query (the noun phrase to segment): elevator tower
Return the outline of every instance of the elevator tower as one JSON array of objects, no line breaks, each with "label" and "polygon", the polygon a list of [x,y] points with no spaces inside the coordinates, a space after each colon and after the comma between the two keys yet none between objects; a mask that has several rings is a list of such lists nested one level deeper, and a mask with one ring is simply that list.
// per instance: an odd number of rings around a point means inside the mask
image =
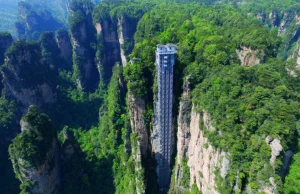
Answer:
[{"label": "elevator tower", "polygon": [[169,186],[170,182],[170,175],[171,173],[170,164],[172,152],[172,136],[173,132],[172,121],[172,115],[173,93],[173,68],[175,64],[176,46],[175,44],[169,44],[165,45],[157,45],[156,54],[156,66],[158,74],[158,94],[157,111],[156,115],[158,128],[159,140],[159,154],[157,160],[158,165],[157,170],[158,180],[158,184],[161,191],[164,192],[168,191]]}]

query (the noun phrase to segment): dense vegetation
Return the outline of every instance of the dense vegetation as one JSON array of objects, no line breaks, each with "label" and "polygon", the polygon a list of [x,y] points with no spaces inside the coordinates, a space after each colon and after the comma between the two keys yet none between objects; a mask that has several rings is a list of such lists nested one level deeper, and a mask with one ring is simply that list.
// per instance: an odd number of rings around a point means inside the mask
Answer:
[{"label": "dense vegetation", "polygon": [[[21,193],[26,193],[30,192],[30,188],[36,183],[32,181],[23,178],[29,175],[24,174],[24,169],[29,168],[37,168],[42,165],[47,160],[49,156],[49,152],[53,151],[53,142],[56,136],[57,132],[53,124],[48,116],[44,114],[40,114],[35,106],[31,106],[29,112],[29,113],[22,118],[23,126],[23,132],[16,137],[13,141],[9,148],[10,159],[12,160],[14,171],[16,173],[16,177],[23,183],[20,185]],[[23,162],[19,162],[19,160],[23,160]]]},{"label": "dense vegetation", "polygon": [[[145,190],[149,193],[159,193],[156,189],[156,181],[148,177],[150,169],[143,169],[140,162],[136,157],[139,153],[138,137],[132,130],[126,96],[127,92],[145,101],[147,107],[144,113],[147,129],[151,132],[153,117],[153,103],[157,90],[154,50],[158,43],[178,43],[178,54],[175,70],[175,83],[174,90],[176,107],[182,91],[182,85],[186,76],[190,76],[192,95],[191,100],[201,115],[205,109],[212,117],[215,131],[204,129],[204,133],[214,148],[230,153],[230,171],[224,180],[216,173],[217,190],[224,194],[234,192],[232,185],[237,185],[235,193],[243,193],[247,188],[258,194],[263,186],[270,186],[269,177],[273,176],[279,193],[299,193],[299,136],[300,106],[299,79],[300,73],[295,66],[293,60],[285,61],[296,46],[298,37],[293,36],[300,26],[293,21],[294,15],[288,17],[289,24],[286,33],[278,36],[278,21],[274,26],[267,16],[263,21],[256,18],[262,11],[265,15],[275,10],[277,15],[281,10],[289,12],[298,11],[298,2],[277,0],[270,5],[270,1],[248,1],[244,5],[235,0],[228,5],[226,1],[215,3],[208,0],[198,1],[164,0],[104,1],[96,6],[90,0],[73,0],[70,6],[72,13],[68,20],[70,30],[59,30],[58,35],[69,33],[73,44],[73,57],[68,61],[62,59],[53,32],[67,19],[66,12],[55,9],[60,1],[53,1],[46,3],[46,7],[40,6],[33,10],[34,5],[41,5],[39,0],[34,0],[30,5],[24,2],[20,4],[28,10],[27,15],[41,21],[46,14],[50,17],[53,25],[24,29],[24,20],[17,24],[20,37],[38,42],[16,41],[5,53],[13,60],[1,67],[1,71],[8,76],[18,72],[20,78],[19,89],[35,86],[47,82],[55,92],[57,101],[52,104],[45,104],[38,108],[50,116],[39,113],[34,106],[23,119],[31,124],[30,129],[23,132],[14,139],[9,149],[12,161],[22,158],[30,162],[21,168],[42,164],[50,145],[48,137],[56,136],[55,128],[60,131],[59,136],[62,152],[62,193],[134,193]],[[94,24],[109,21],[109,31],[118,32],[117,25],[119,19],[123,22],[130,22],[134,27],[135,35],[124,40],[123,48],[127,58],[135,59],[133,64],[127,64],[124,68],[118,64],[96,67],[104,57],[106,48],[103,42],[103,34],[96,34]],[[5,94],[7,89],[1,86],[3,93],[0,99],[0,136],[10,137],[17,127],[23,106],[10,95]],[[260,58],[260,65],[249,67],[241,66],[238,54],[244,46],[258,52],[254,56]],[[279,139],[283,149],[274,166],[270,165],[271,149],[266,142],[267,137],[269,141]],[[285,153],[288,149],[294,152],[289,172],[285,179],[279,176]],[[189,171],[186,158],[183,162],[184,178],[182,188],[189,190],[193,194],[201,193],[195,184],[190,188]],[[31,55],[31,63],[22,62],[21,69],[15,69],[17,58],[28,51]],[[87,64],[95,69],[89,80],[85,80]],[[11,180],[6,193],[18,193],[12,187],[17,183]],[[34,183],[26,182],[21,184],[21,190],[27,191]],[[64,151],[71,145],[76,153],[69,157]],[[15,164],[14,168],[17,176],[20,167]],[[41,11],[45,8],[56,16],[49,16],[49,12]],[[288,70],[292,70],[295,76],[290,76]],[[4,62],[2,49],[0,61]],[[277,20],[285,18],[281,14]],[[148,168],[156,167],[144,165]]]},{"label": "dense vegetation", "polygon": [[293,160],[290,168],[290,172],[288,176],[286,178],[284,188],[284,193],[292,193],[290,194],[296,193],[300,193],[299,187],[300,181],[300,176],[299,172],[300,164],[300,154],[298,153],[293,156]]},{"label": "dense vegetation", "polygon": [[[131,57],[139,57],[141,61],[125,68],[125,77],[128,82],[128,88],[138,96],[152,95],[152,90],[149,84],[154,83],[154,74],[150,77],[148,72],[155,72],[153,55],[156,44],[161,43],[175,42],[179,43],[177,72],[184,71],[181,76],[191,76],[192,86],[195,87],[193,94],[193,101],[199,108],[200,113],[204,109],[208,111],[214,119],[215,131],[204,131],[207,137],[214,147],[230,153],[231,169],[225,181],[218,178],[219,191],[223,193],[231,193],[233,188],[229,185],[239,184],[239,192],[245,189],[245,182],[256,193],[264,184],[268,184],[268,179],[274,172],[278,172],[282,163],[279,158],[275,167],[266,165],[269,161],[271,150],[264,140],[268,135],[271,139],[279,138],[284,149],[298,150],[298,143],[297,123],[299,119],[299,105],[297,79],[288,75],[286,62],[280,60],[270,59],[277,56],[279,46],[281,41],[274,32],[262,27],[259,21],[248,17],[230,8],[211,9],[186,6],[181,5],[180,7],[172,6],[156,8],[144,15],[138,26],[135,36],[137,43]],[[240,46],[244,46],[259,50],[260,54],[256,57],[261,57],[265,63],[254,67],[240,67],[236,51]],[[282,191],[283,187],[278,175],[274,175],[278,187],[278,191]],[[239,179],[235,179],[237,170]]]}]

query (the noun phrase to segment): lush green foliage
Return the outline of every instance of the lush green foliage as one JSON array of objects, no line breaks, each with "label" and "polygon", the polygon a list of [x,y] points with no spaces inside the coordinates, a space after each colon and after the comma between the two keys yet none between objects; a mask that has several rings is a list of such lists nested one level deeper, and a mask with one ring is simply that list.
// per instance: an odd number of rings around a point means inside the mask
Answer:
[{"label": "lush green foliage", "polygon": [[[49,74],[50,69],[41,63],[41,57],[42,59],[40,47],[37,43],[31,42],[27,42],[20,40],[15,42],[14,42],[12,46],[7,49],[6,56],[11,60],[2,67],[2,69],[8,77],[13,84],[17,82],[16,86],[19,90],[21,87],[28,88],[33,87],[46,82],[49,82],[51,79],[50,72]],[[27,59],[19,61],[18,58],[22,56],[25,52]],[[18,79],[19,80],[13,75],[14,71],[17,75]]]},{"label": "lush green foliage", "polygon": [[202,194],[201,190],[200,192],[196,184],[193,184],[190,192],[186,193],[189,194]]},{"label": "lush green foliage", "polygon": [[[12,133],[13,134],[17,132],[18,124],[16,121],[17,115],[16,105],[15,101],[6,99],[2,96],[0,99],[0,137],[5,138],[12,137]],[[1,172],[2,172],[0,176],[0,186],[3,193],[17,193],[19,192],[19,188],[18,188],[20,184],[18,180],[16,179],[14,174],[13,169],[11,162],[7,160],[8,154],[8,146],[5,142],[0,144],[0,153],[1,157],[0,160]]]},{"label": "lush green foliage", "polygon": [[21,158],[29,162],[27,167],[34,166],[36,167],[42,164],[46,158],[47,153],[51,148],[53,139],[56,135],[56,131],[49,117],[43,114],[41,114],[37,111],[37,107],[32,106],[34,107],[30,107],[29,113],[22,118],[23,122],[28,123],[23,132],[18,136],[14,140],[9,149],[11,159],[16,160]]},{"label": "lush green foliage", "polygon": [[[284,36],[278,38],[276,29],[263,28],[262,23],[246,13],[250,12],[254,15],[263,11],[266,15],[273,10],[282,10],[295,11],[299,6],[293,1],[271,1],[255,1],[249,0],[247,4],[229,5],[221,2],[207,6],[214,1],[151,0],[117,1],[106,1],[96,6],[87,0],[73,0],[70,6],[72,13],[69,19],[70,33],[84,51],[81,55],[76,48],[73,52],[73,70],[59,56],[59,51],[52,32],[46,32],[39,36],[46,29],[38,27],[26,31],[23,20],[18,23],[19,32],[29,39],[40,37],[38,44],[18,41],[5,54],[14,61],[23,52],[30,51],[32,64],[22,62],[19,70],[14,65],[1,67],[7,76],[17,72],[22,79],[19,89],[50,81],[56,90],[58,100],[55,104],[46,105],[42,107],[50,116],[59,130],[68,125],[59,136],[73,132],[77,140],[62,140],[62,148],[79,143],[78,154],[73,156],[63,164],[63,189],[65,193],[135,193],[139,190],[145,190],[144,181],[154,187],[154,181],[144,177],[144,173],[135,159],[135,155],[138,151],[137,138],[131,131],[127,106],[125,101],[126,87],[133,96],[144,99],[147,106],[144,115],[147,127],[151,131],[153,115],[153,101],[156,91],[155,48],[158,43],[178,43],[178,56],[175,69],[175,82],[176,98],[179,98],[183,77],[190,76],[192,89],[192,100],[201,114],[205,110],[212,116],[215,131],[204,130],[205,135],[215,148],[230,153],[230,171],[224,181],[216,170],[216,180],[220,193],[233,193],[232,185],[238,185],[237,193],[243,192],[247,183],[254,193],[258,192],[262,185],[270,185],[269,177],[274,176],[279,192],[294,193],[299,192],[297,187],[299,164],[296,154],[284,185],[277,174],[283,159],[282,154],[276,161],[275,167],[269,164],[271,150],[265,139],[268,135],[272,141],[275,137],[280,140],[284,150],[292,150],[297,153],[300,113],[298,77],[290,77],[285,69],[293,69],[292,65],[279,59],[274,59],[285,45],[289,44],[288,48],[295,46],[294,33],[299,25],[291,25]],[[99,75],[90,75],[97,79],[86,83],[83,90],[77,87],[77,81],[84,78],[86,65],[90,64],[94,67],[103,55],[104,49],[102,33],[96,36],[94,24],[108,19],[116,24],[108,27],[117,33],[117,22],[129,21],[133,26],[138,23],[134,38],[125,39],[122,47],[127,55],[133,50],[129,57],[135,62],[124,67],[115,66],[108,85],[98,79]],[[48,117],[33,110],[24,119],[32,123],[32,127],[18,136],[10,147],[11,157],[14,161],[21,156],[31,162],[25,165],[31,166],[42,163],[50,144],[48,137],[56,135]],[[15,102],[1,97],[0,102],[0,135],[5,134],[15,124],[17,107]],[[261,65],[253,67],[241,67],[237,53],[242,45],[258,51],[257,57],[261,59]],[[29,10],[28,16],[41,19],[49,13],[39,8],[34,10],[27,4],[22,4]],[[189,188],[189,169],[185,159],[181,164],[184,172],[184,187]],[[33,186],[34,182],[25,182],[20,186],[24,192]],[[189,193],[200,194],[197,186],[193,185]],[[53,9],[58,0],[45,3]],[[48,25],[50,31],[55,30],[57,26]],[[33,6],[41,1],[33,0]],[[51,17],[55,25],[57,20]],[[86,30],[86,37],[81,33]],[[300,75],[298,71],[294,70],[296,75]],[[108,71],[102,67],[101,71]],[[16,173],[19,167],[15,166]],[[61,21],[67,18],[61,17]]]},{"label": "lush green foliage", "polygon": [[[115,67],[114,72],[109,85],[107,94],[103,106],[100,111],[100,122],[98,127],[93,128],[88,131],[75,131],[75,134],[79,142],[83,152],[86,154],[86,159],[91,164],[90,168],[92,175],[90,177],[94,184],[88,184],[91,186],[87,189],[92,193],[98,192],[109,193],[135,193],[137,188],[142,189],[143,185],[140,183],[136,183],[136,178],[143,178],[143,172],[140,170],[136,170],[136,161],[133,160],[134,155],[132,155],[131,149],[136,140],[133,134],[131,134],[129,123],[129,119],[127,115],[127,111],[124,106],[125,105],[121,98],[122,89],[119,84],[119,80],[122,72],[120,67]],[[135,151],[138,149],[133,147]]]},{"label": "lush green foliage", "polygon": [[[39,113],[36,106],[31,106],[29,112],[29,113],[22,118],[24,124],[23,132],[17,136],[9,147],[9,152],[10,158],[13,162],[13,167],[17,178],[23,183],[20,185],[21,193],[28,193],[33,186],[34,186],[35,182],[24,180],[21,173],[23,173],[24,169],[32,167],[36,168],[44,163],[47,158],[48,151],[52,151],[52,146],[54,138],[56,138],[56,130],[53,124],[48,116],[44,114]],[[23,162],[18,161],[22,158]]]},{"label": "lush green foliage", "polygon": [[300,154],[298,153],[293,156],[293,160],[291,165],[289,174],[286,178],[284,186],[284,193],[287,194],[295,194],[300,193],[300,187],[299,189],[300,181]]},{"label": "lush green foliage", "polygon": [[[143,96],[151,94],[151,84],[154,78],[149,72],[156,72],[153,63],[154,59],[153,55],[156,43],[178,42],[178,62],[177,69],[184,69],[184,76],[190,75],[193,88],[193,101],[199,108],[200,113],[204,108],[213,116],[215,131],[205,130],[205,135],[216,148],[230,152],[231,169],[225,180],[217,178],[220,193],[232,193],[232,186],[236,180],[236,173],[239,168],[239,182],[241,192],[246,181],[255,193],[263,184],[269,184],[268,177],[275,176],[279,191],[283,188],[278,175],[273,175],[272,171],[277,171],[282,162],[278,160],[275,169],[269,164],[268,166],[271,150],[264,140],[267,136],[280,139],[284,149],[291,149],[296,150],[295,144],[297,140],[296,125],[300,117],[299,100],[297,90],[296,79],[292,78],[287,74],[284,61],[270,59],[277,56],[279,46],[281,41],[274,32],[263,27],[256,19],[248,18],[238,11],[234,11],[233,7],[216,9],[194,7],[179,5],[157,7],[144,15],[138,26],[135,36],[136,45],[131,57],[141,58],[138,62],[126,67],[124,71],[129,90],[137,95]],[[261,51],[257,57],[268,63],[253,67],[240,67],[236,51],[241,45]]]}]

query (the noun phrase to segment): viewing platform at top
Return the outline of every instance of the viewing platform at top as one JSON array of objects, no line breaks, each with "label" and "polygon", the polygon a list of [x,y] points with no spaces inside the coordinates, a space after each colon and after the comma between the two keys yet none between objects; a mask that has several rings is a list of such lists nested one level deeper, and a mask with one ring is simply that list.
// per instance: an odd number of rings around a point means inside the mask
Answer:
[{"label": "viewing platform at top", "polygon": [[176,54],[177,52],[176,48],[176,44],[165,44],[167,45],[158,44],[157,46],[156,53],[159,54]]}]

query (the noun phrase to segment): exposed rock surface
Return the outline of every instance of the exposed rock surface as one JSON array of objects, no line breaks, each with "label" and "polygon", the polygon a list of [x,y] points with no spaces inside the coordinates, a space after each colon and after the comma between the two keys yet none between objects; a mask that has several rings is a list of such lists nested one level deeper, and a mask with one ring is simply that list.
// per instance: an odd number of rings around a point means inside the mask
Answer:
[{"label": "exposed rock surface", "polygon": [[270,146],[272,151],[271,154],[270,162],[273,166],[275,165],[275,161],[276,159],[280,154],[280,153],[283,149],[282,144],[281,146],[280,141],[279,139],[275,139],[272,141],[270,141],[270,137],[268,137],[270,136],[266,137],[266,143]]},{"label": "exposed rock surface", "polygon": [[[7,49],[8,48],[10,47],[13,41],[11,34],[7,33],[0,33],[0,64],[1,66],[4,62],[4,55]],[[3,87],[4,87],[2,83],[2,76],[0,73],[0,80],[1,80],[0,85],[0,89],[2,92]]]},{"label": "exposed rock surface", "polygon": [[208,113],[204,111],[202,118],[199,113],[195,112],[195,108],[193,108],[191,115],[190,131],[191,137],[188,148],[188,165],[190,169],[190,186],[196,182],[198,189],[204,193],[210,194],[214,194],[219,193],[216,189],[215,176],[214,172],[218,169],[220,169],[220,174],[222,178],[225,178],[230,167],[230,162],[229,162],[227,153],[215,149],[208,141],[204,136],[202,129],[199,128],[200,119],[203,119],[204,124],[204,128],[210,130],[214,130],[212,126],[211,119]]},{"label": "exposed rock surface", "polygon": [[[283,149],[279,139],[274,139],[272,140],[270,136],[267,136],[265,139],[266,143],[271,147],[271,154],[270,163],[274,170],[275,168],[275,162],[276,158],[280,155],[280,153]],[[270,177],[269,176],[269,181],[265,183],[262,183],[261,186],[260,191],[262,191],[266,193],[267,194],[273,194],[277,192],[277,184],[275,181],[274,175]],[[273,172],[268,172],[275,174],[275,169]],[[267,165],[266,163],[265,166]]]},{"label": "exposed rock surface", "polygon": [[120,32],[118,36],[120,47],[120,55],[122,64],[125,68],[127,62],[126,59],[125,52],[123,48],[122,47],[124,44],[124,36],[123,29],[124,29],[122,25],[122,18],[120,19],[118,19],[118,28]]},{"label": "exposed rock surface", "polygon": [[58,46],[60,50],[60,54],[62,58],[66,60],[67,62],[71,62],[72,60],[72,46],[69,35],[67,30],[62,30],[57,32],[57,40]]},{"label": "exposed rock surface", "polygon": [[125,66],[127,62],[126,60],[126,56],[132,52],[134,45],[134,34],[136,31],[138,20],[133,18],[129,18],[125,16],[121,16],[118,20],[118,36],[120,47],[120,53],[121,57],[122,65]]},{"label": "exposed rock surface", "polygon": [[133,130],[137,135],[139,140],[139,143],[142,155],[146,155],[148,148],[149,143],[148,134],[144,118],[145,107],[145,103],[144,100],[138,97],[134,97],[133,95],[129,93],[128,96],[128,105],[129,109],[131,126],[132,126]]},{"label": "exposed rock surface", "polygon": [[[97,66],[95,62],[95,50],[90,47],[90,45],[95,43],[95,37],[96,31],[92,23],[92,17],[88,10],[85,10],[87,15],[83,15],[85,19],[75,26],[71,27],[71,37],[73,45],[73,73],[77,80],[76,81],[78,87],[87,91],[93,91],[97,88],[99,81],[99,73],[97,70]],[[72,10],[73,13],[77,10]],[[76,17],[75,15],[70,17]],[[85,8],[80,8],[83,9]]]},{"label": "exposed rock surface", "polygon": [[57,192],[60,184],[60,160],[59,146],[56,131],[50,119],[45,115],[38,113],[35,107],[30,107],[30,112],[21,120],[22,132],[13,141],[9,149],[10,156],[17,178],[22,182],[24,189],[30,193],[35,194],[49,194]]},{"label": "exposed rock surface", "polygon": [[189,82],[189,78],[187,77],[186,81],[183,88],[184,88],[182,99],[180,102],[180,105],[178,119],[178,129],[180,129],[177,133],[177,158],[178,164],[180,164],[183,158],[187,156],[187,152],[190,139],[190,128],[189,130],[190,125],[190,121],[192,104],[189,100],[190,90]]},{"label": "exposed rock surface", "polygon": [[183,88],[182,100],[180,101],[179,110],[178,120],[177,143],[177,158],[175,166],[174,177],[175,178],[171,184],[171,187],[169,193],[174,193],[178,194],[185,193],[189,190],[189,182],[187,183],[185,179],[188,175],[184,173],[186,173],[184,169],[183,162],[187,163],[186,162],[188,151],[189,142],[191,137],[190,136],[190,126],[191,112],[192,104],[189,99],[190,93],[189,77],[186,77]]},{"label": "exposed rock surface", "polygon": [[270,22],[270,25],[273,27],[278,25],[279,19],[277,13],[278,12],[273,11],[272,10],[269,14],[268,18]]},{"label": "exposed rock surface", "polygon": [[[225,178],[230,168],[230,162],[228,158],[228,154],[222,151],[216,150],[208,141],[204,136],[202,129],[200,127],[200,120],[203,120],[204,128],[210,130],[214,130],[211,117],[206,111],[201,114],[196,111],[189,100],[189,94],[190,90],[188,86],[188,78],[184,88],[182,99],[180,103],[180,107],[178,121],[177,144],[177,159],[175,167],[175,181],[172,186],[173,186],[176,193],[185,193],[194,184],[196,184],[199,190],[206,194],[213,194],[218,193],[216,189],[217,186],[215,182],[215,171],[219,168],[221,177]],[[187,165],[189,168],[189,185],[184,185],[183,177],[186,176],[183,161],[187,159]]]},{"label": "exposed rock surface", "polygon": [[102,21],[101,25],[101,29],[103,40],[104,50],[101,61],[102,61],[105,76],[105,80],[107,80],[111,77],[112,73],[112,69],[115,64],[119,62],[121,62],[120,48],[120,44],[118,39],[117,26],[117,21],[113,21],[111,18],[107,18]]},{"label": "exposed rock surface", "polygon": [[103,70],[103,77],[105,81],[108,81],[112,74],[112,69],[115,64],[119,63],[125,66],[127,62],[126,56],[130,54],[134,46],[134,34],[136,30],[138,19],[134,18],[128,18],[125,14],[123,15],[121,14],[118,18],[114,17],[107,17],[99,19],[99,21],[95,21],[95,27],[97,34],[100,38],[100,43],[98,43],[103,45],[100,56],[98,59],[98,69]]},{"label": "exposed rock surface", "polygon": [[4,54],[6,50],[6,49],[10,47],[13,41],[12,36],[8,33],[0,33],[0,64],[1,66],[4,62]]},{"label": "exposed rock surface", "polygon": [[264,58],[264,53],[258,50],[254,50],[250,48],[244,46],[240,46],[240,49],[237,49],[236,51],[241,62],[241,65],[246,66],[251,66],[255,65],[260,64],[260,63]]},{"label": "exposed rock surface", "polygon": [[[7,95],[12,96],[21,102],[26,110],[30,105],[34,105],[41,106],[47,103],[52,103],[56,101],[56,94],[49,81],[50,79],[46,69],[45,65],[42,64],[41,53],[39,46],[33,44],[27,43],[21,41],[14,44],[14,50],[8,53],[4,67],[2,70],[2,74],[4,79],[4,83],[7,89]],[[30,78],[35,77],[34,81]]]},{"label": "exposed rock surface", "polygon": [[[154,110],[153,128],[150,135],[151,139],[151,152],[154,153],[154,158],[155,156],[156,161],[159,161],[160,157],[160,135],[158,125],[158,118],[156,117],[158,114],[158,99],[156,98],[155,97]],[[158,167],[157,165],[156,171],[158,174]]]}]

